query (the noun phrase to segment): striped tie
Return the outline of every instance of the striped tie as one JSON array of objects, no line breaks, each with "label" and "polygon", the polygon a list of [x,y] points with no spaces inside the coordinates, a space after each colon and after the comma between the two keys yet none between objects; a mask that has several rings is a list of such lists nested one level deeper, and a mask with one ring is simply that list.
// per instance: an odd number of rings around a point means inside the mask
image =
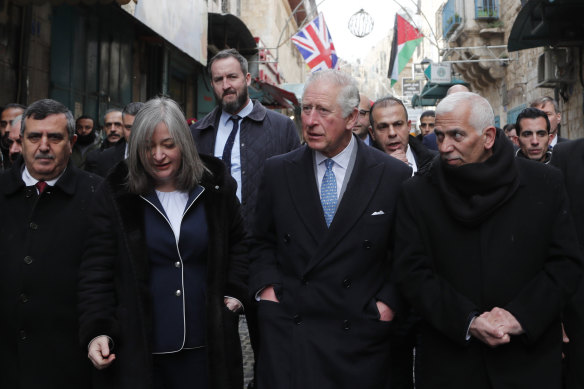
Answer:
[{"label": "striped tie", "polygon": [[336,178],[332,169],[334,162],[332,159],[326,159],[324,162],[326,167],[326,171],[323,178],[321,185],[321,201],[327,226],[328,227],[331,223],[335,214],[336,209],[337,205],[337,187]]}]

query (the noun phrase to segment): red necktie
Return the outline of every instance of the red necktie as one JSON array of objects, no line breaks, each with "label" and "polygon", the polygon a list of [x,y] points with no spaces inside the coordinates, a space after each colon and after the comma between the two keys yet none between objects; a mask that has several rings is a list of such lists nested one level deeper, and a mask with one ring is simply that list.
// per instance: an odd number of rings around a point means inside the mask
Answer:
[{"label": "red necktie", "polygon": [[35,185],[37,188],[40,196],[40,194],[42,194],[45,189],[47,185],[47,183],[43,181],[38,181]]}]

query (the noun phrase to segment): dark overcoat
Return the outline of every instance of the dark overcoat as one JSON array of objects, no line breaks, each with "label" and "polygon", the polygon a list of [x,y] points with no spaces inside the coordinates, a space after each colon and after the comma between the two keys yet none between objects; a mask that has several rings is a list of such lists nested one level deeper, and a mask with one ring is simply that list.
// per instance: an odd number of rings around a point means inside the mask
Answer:
[{"label": "dark overcoat", "polygon": [[121,161],[125,159],[126,143],[124,139],[121,139],[112,146],[104,150],[98,148],[88,153],[85,162],[85,170],[89,172],[94,173],[102,177],[105,177],[109,171]]},{"label": "dark overcoat", "polygon": [[[561,176],[555,168],[527,160],[515,159],[519,174],[519,186],[513,195],[482,222],[474,227],[462,224],[446,209],[434,174],[429,173],[415,176],[404,184],[398,205],[396,224],[395,264],[394,271],[400,288],[422,319],[420,326],[421,345],[416,351],[416,389],[465,388],[560,388],[561,362],[561,337],[560,318],[563,306],[575,288],[580,277],[580,257]],[[470,318],[495,307],[505,308],[517,319],[525,331],[524,335],[513,337],[510,343],[492,349],[474,338],[466,339]]]},{"label": "dark overcoat", "polygon": [[250,289],[253,295],[268,285],[274,285],[280,302],[259,301],[259,317],[261,341],[257,373],[257,384],[260,389],[360,388],[381,389],[388,385],[389,341],[391,323],[380,321],[376,301],[382,301],[392,308],[397,307],[397,298],[390,277],[391,260],[389,246],[399,185],[411,175],[411,169],[405,164],[357,140],[355,163],[346,188],[330,227],[326,226],[316,182],[313,151],[305,146],[287,154],[269,159],[266,163],[265,173],[259,193],[256,228],[253,235],[252,262],[250,269]]},{"label": "dark overcoat", "polygon": [[[570,202],[570,206],[581,250],[584,254],[584,139],[567,142],[560,142],[562,138],[560,138],[552,153],[551,164],[557,166],[563,172],[566,188]],[[584,282],[581,281],[577,291],[568,304],[564,313],[563,321],[570,341],[566,346],[566,384],[568,389],[584,389]]]},{"label": "dark overcoat", "polygon": [[0,350],[0,388],[38,389],[90,388],[89,374],[91,366],[84,348],[80,347],[77,335],[78,331],[77,292],[78,272],[88,228],[88,212],[92,197],[101,179],[75,168],[71,162],[55,185],[47,188],[43,194],[39,196],[34,186],[26,186],[21,177],[23,163],[21,159],[0,177]]},{"label": "dark overcoat", "polygon": [[[81,323],[80,336],[82,344],[87,345],[95,336],[108,335],[113,339],[116,359],[109,367],[96,373],[95,386],[106,388],[152,388],[152,300],[149,287],[149,260],[146,250],[144,218],[145,201],[137,195],[128,192],[126,186],[127,164],[121,161],[108,176],[98,191],[92,215],[90,234],[80,273],[80,303]],[[200,185],[204,187],[201,199],[204,203],[209,235],[206,288],[206,345],[211,389],[242,389],[243,379],[241,347],[238,332],[238,314],[229,311],[224,304],[224,296],[234,297],[247,304],[247,291],[246,240],[235,192],[236,185],[233,179],[226,175],[223,163],[215,158],[202,156],[204,163],[211,173],[205,173]]]}]

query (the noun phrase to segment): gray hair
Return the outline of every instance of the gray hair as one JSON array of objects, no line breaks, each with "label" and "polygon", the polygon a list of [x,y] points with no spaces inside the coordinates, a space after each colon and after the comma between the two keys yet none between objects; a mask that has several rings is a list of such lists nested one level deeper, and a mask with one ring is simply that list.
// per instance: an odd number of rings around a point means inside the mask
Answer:
[{"label": "gray hair", "polygon": [[110,113],[114,112],[118,112],[122,113],[122,108],[114,107],[115,108],[111,108],[107,109],[105,113],[104,114],[104,119],[105,121],[105,116]]},{"label": "gray hair", "polygon": [[140,109],[144,106],[144,102],[132,102],[128,104],[127,104],[122,111],[122,118],[126,115],[136,116]]},{"label": "gray hair", "polygon": [[19,123],[21,123],[23,118],[23,114],[16,116],[11,122],[11,125],[14,126]]},{"label": "gray hair", "polygon": [[208,67],[208,71],[211,76],[212,74],[211,69],[214,62],[221,59],[230,58],[234,58],[240,63],[240,67],[242,72],[245,77],[248,72],[248,63],[247,59],[240,54],[237,50],[233,49],[226,49],[221,51],[220,51],[209,60]]},{"label": "gray hair", "polygon": [[196,149],[192,135],[182,111],[178,104],[172,99],[165,97],[157,97],[146,102],[136,115],[132,130],[132,135],[129,140],[128,155],[128,188],[130,192],[137,194],[143,194],[153,189],[154,183],[146,168],[149,164],[148,157],[150,150],[150,144],[155,128],[158,124],[163,123],[167,126],[170,135],[181,152],[181,164],[176,180],[177,189],[183,191],[190,191],[200,182],[206,169]]},{"label": "gray hair", "polygon": [[494,113],[488,101],[476,93],[468,92],[459,92],[446,96],[438,105],[436,111],[436,116],[453,112],[459,108],[469,108],[468,123],[476,130],[478,134],[482,134],[483,130],[488,127],[495,125]]},{"label": "gray hair", "polygon": [[41,99],[31,104],[24,112],[22,117],[20,134],[24,136],[25,128],[25,123],[26,119],[31,118],[35,120],[42,120],[51,115],[64,114],[67,121],[66,129],[70,140],[75,136],[75,120],[71,111],[66,106],[59,102],[51,99]]},{"label": "gray hair", "polygon": [[349,75],[338,70],[329,69],[312,72],[307,79],[304,87],[303,96],[309,86],[313,83],[319,81],[327,81],[331,82],[335,85],[341,87],[341,90],[337,97],[337,103],[340,105],[344,119],[352,113],[355,108],[359,106],[360,100],[359,92],[355,79]]},{"label": "gray hair", "polygon": [[530,103],[530,107],[532,107],[536,108],[540,106],[544,106],[548,102],[552,104],[554,108],[554,112],[556,113],[560,112],[558,103],[556,100],[549,96],[544,96],[534,100]]}]

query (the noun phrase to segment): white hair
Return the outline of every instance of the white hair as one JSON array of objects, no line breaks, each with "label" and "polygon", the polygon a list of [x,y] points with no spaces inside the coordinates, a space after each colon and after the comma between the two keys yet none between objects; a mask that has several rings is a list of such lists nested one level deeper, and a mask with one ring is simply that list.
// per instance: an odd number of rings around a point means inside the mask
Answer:
[{"label": "white hair", "polygon": [[349,117],[353,110],[359,106],[360,100],[359,92],[355,79],[349,75],[338,70],[328,69],[312,72],[306,81],[304,88],[303,96],[309,86],[314,82],[324,80],[331,82],[341,88],[341,90],[337,97],[337,102],[340,106],[343,114],[343,118]]},{"label": "white hair", "polygon": [[436,109],[436,116],[453,112],[459,107],[469,108],[469,113],[468,122],[480,135],[485,128],[495,125],[494,113],[489,103],[486,99],[475,93],[469,92],[458,92],[447,96],[439,103]]}]

